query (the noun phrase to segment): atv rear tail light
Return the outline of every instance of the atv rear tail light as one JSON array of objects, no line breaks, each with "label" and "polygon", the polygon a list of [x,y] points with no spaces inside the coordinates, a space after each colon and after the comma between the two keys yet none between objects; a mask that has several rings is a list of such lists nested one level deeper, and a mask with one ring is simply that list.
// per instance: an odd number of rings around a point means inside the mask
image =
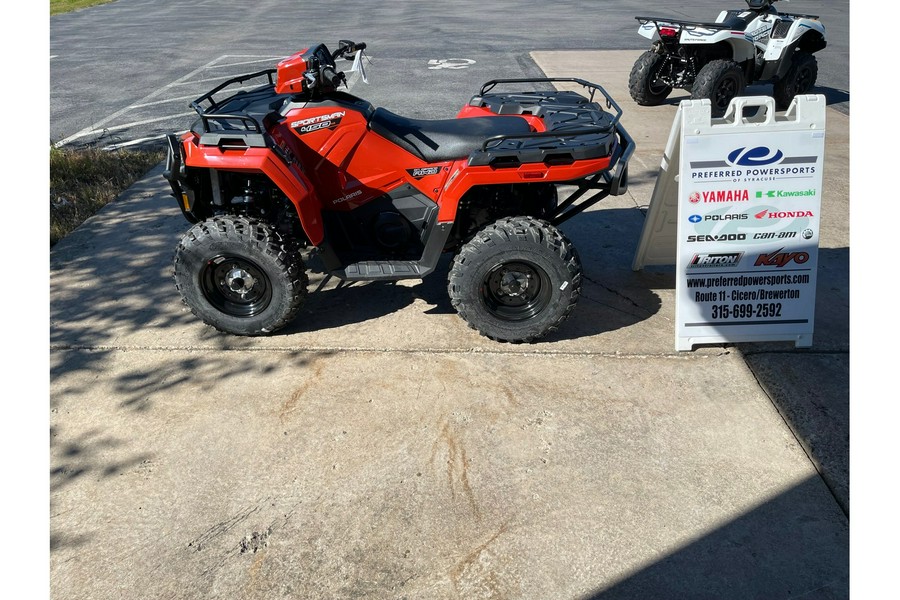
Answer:
[{"label": "atv rear tail light", "polygon": [[660,36],[665,37],[673,37],[677,35],[677,31],[675,28],[667,27],[663,27],[659,29]]}]

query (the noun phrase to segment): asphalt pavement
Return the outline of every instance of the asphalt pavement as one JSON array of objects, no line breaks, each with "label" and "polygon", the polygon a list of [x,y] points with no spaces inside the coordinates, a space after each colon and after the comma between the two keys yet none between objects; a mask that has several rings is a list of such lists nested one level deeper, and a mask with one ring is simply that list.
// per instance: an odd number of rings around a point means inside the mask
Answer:
[{"label": "asphalt pavement", "polygon": [[605,201],[562,227],[578,248],[586,272],[582,297],[571,318],[549,339],[530,345],[499,344],[480,337],[453,312],[446,294],[447,261],[425,281],[341,286],[311,272],[310,297],[295,322],[275,336],[247,339],[220,334],[196,320],[181,304],[171,278],[171,254],[187,226],[169,193],[160,166],[51,250],[50,580],[53,598],[448,598],[849,598],[849,182],[849,117],[828,109],[815,332],[812,348],[800,350],[787,343],[717,345],[680,353],[674,350],[675,277],[672,268],[630,269],[678,98],[659,108],[634,106],[625,87],[637,50],[532,52],[532,60],[549,76],[576,76],[604,84],[624,109],[623,123],[637,143],[628,194]]}]

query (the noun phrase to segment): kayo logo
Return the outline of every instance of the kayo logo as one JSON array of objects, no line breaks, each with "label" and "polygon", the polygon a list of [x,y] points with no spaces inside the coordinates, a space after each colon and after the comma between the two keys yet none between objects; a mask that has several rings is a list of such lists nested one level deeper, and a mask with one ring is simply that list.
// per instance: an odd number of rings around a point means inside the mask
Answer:
[{"label": "kayo logo", "polygon": [[773,151],[767,147],[761,146],[748,149],[744,147],[736,149],[729,154],[727,158],[729,164],[734,165],[750,167],[768,165],[780,162],[784,157],[782,150],[777,150]]},{"label": "kayo logo", "polygon": [[804,264],[809,260],[810,256],[807,252],[782,252],[783,248],[770,253],[758,255],[756,260],[754,266],[768,266],[783,267],[792,261],[798,264]]}]

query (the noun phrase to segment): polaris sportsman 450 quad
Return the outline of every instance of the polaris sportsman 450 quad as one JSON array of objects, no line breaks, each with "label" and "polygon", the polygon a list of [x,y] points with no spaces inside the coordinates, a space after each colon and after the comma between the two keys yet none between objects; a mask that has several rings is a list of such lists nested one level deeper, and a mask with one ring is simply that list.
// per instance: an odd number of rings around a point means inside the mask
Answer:
[{"label": "polaris sportsman 450 quad", "polygon": [[[338,89],[346,80],[335,60],[356,58],[365,45],[344,40],[333,53],[320,43],[281,61],[276,68],[231,79],[191,103],[201,117],[187,133],[167,136],[169,148],[165,176],[186,219],[194,224],[176,247],[173,276],[184,302],[199,319],[221,331],[239,335],[260,335],[278,330],[294,320],[308,291],[304,257],[316,252],[326,273],[347,281],[419,280],[434,271],[443,252],[454,253],[448,287],[452,305],[469,325],[495,341],[530,342],[558,328],[574,308],[582,285],[582,267],[575,247],[556,227],[607,196],[626,193],[628,162],[635,144],[620,124],[621,110],[601,86],[578,79],[512,79],[488,81],[455,118],[437,121],[406,118]],[[564,81],[584,87],[586,95],[568,91],[514,91]],[[258,77],[268,82],[227,94],[222,91]],[[557,185],[566,184],[569,196],[558,201]],[[500,93],[497,86],[515,90]]]},{"label": "polaris sportsman 450 quad", "polygon": [[630,73],[629,86],[631,97],[640,105],[657,105],[662,103],[675,87],[689,90],[693,99],[710,98],[713,117],[723,116],[732,98],[741,95],[747,85],[758,82],[770,82],[774,84],[773,96],[778,110],[787,109],[795,95],[808,93],[815,83],[817,75],[817,62],[813,54],[826,46],[825,29],[816,16],[777,12],[773,6],[775,0],[746,0],[748,9],[722,11],[714,23],[677,20],[661,17],[635,17],[640,23],[639,34],[654,41],[651,48],[639,57]]}]

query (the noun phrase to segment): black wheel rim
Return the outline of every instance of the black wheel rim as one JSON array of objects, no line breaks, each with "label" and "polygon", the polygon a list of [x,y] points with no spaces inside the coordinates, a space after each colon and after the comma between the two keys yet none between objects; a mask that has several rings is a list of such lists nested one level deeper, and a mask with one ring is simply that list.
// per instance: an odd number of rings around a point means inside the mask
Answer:
[{"label": "black wheel rim", "polygon": [[220,255],[208,261],[200,277],[201,289],[208,302],[219,311],[234,317],[251,317],[259,314],[268,307],[272,298],[271,282],[265,272],[255,263],[243,257],[231,255]]},{"label": "black wheel rim", "polygon": [[496,265],[484,277],[482,285],[482,299],[487,310],[496,317],[507,322],[523,321],[533,317],[545,309],[550,302],[552,290],[549,277],[542,268],[528,261],[515,261]]},{"label": "black wheel rim", "polygon": [[730,102],[737,94],[739,85],[738,80],[735,76],[727,76],[720,81],[715,91],[714,96],[711,100],[718,109],[723,111],[728,108]]}]

